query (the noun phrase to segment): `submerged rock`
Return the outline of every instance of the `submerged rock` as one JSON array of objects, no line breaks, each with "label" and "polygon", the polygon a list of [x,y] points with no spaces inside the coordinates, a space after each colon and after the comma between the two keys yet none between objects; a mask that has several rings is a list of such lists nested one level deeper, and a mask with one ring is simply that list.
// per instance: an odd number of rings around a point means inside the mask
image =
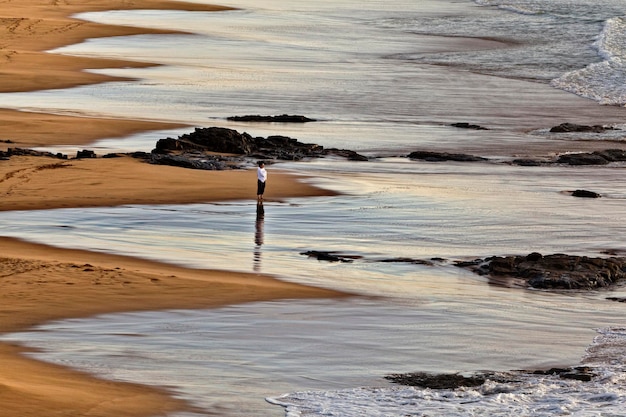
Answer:
[{"label": "submerged rock", "polygon": [[626,161],[626,151],[619,149],[608,149],[600,151],[596,151],[589,153],[572,153],[560,155],[555,163],[563,163],[571,165],[605,165],[614,162],[622,162]]},{"label": "submerged rock", "polygon": [[427,151],[414,151],[407,156],[411,159],[418,159],[427,161],[432,162],[453,161],[460,162],[473,162],[488,161],[488,159],[481,157],[472,155],[456,153],[439,152]]},{"label": "submerged rock", "polygon": [[451,126],[459,128],[469,129],[476,130],[490,130],[487,128],[479,125],[467,123],[468,122],[460,122],[458,123],[452,123]]},{"label": "submerged rock", "polygon": [[352,262],[356,259],[360,259],[360,256],[350,255],[342,255],[337,252],[325,251],[320,251],[313,250],[309,251],[303,252],[301,254],[321,261],[336,262]]},{"label": "submerged rock", "polygon": [[232,121],[247,122],[266,122],[289,123],[304,123],[313,122],[317,120],[300,115],[294,115],[282,114],[284,115],[272,116],[253,115],[237,116],[231,116],[226,119]]},{"label": "submerged rock", "polygon": [[562,123],[561,125],[555,126],[550,129],[550,132],[555,133],[583,132],[602,133],[608,130],[615,130],[615,128],[606,126],[598,125],[592,125],[594,126],[587,125],[583,125],[572,123]]},{"label": "submerged rock", "polygon": [[557,159],[556,163],[566,164],[571,165],[607,165],[610,161],[600,155],[593,153],[574,153],[561,155]]}]

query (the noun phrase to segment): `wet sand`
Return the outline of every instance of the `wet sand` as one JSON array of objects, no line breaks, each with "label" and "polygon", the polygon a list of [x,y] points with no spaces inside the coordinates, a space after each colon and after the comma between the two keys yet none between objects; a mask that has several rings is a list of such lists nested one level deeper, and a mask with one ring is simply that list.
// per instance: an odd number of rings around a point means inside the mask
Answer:
[{"label": "wet sand", "polygon": [[[153,310],[173,308],[207,308],[242,302],[280,299],[334,297],[340,293],[282,282],[266,276],[184,268],[126,257],[48,247],[0,237],[0,332],[15,332],[50,320],[132,310]],[[127,157],[108,159],[68,160],[40,157],[13,157],[7,161],[0,161],[1,210],[23,210],[132,204],[185,203],[255,198],[256,174],[250,171],[210,172],[152,165]],[[150,65],[135,62],[90,59],[47,54],[46,50],[96,37],[151,33],[167,33],[166,31],[94,24],[69,18],[77,12],[122,9],[223,10],[217,6],[155,0],[98,0],[83,2],[21,0],[0,3],[3,59],[0,63],[0,92],[64,88],[116,79],[81,71],[88,68],[136,67]],[[3,417],[21,417],[49,415],[96,416],[152,416],[190,409],[189,405],[170,396],[166,391],[132,384],[112,382],[28,358],[21,347],[0,343],[0,400]],[[174,128],[182,125],[154,121],[106,119],[32,113],[1,108],[0,121],[4,127],[0,149],[65,144],[86,144],[100,138],[125,136],[141,131]],[[271,172],[268,189],[269,200],[290,196],[320,195],[326,193],[285,173]]]}]

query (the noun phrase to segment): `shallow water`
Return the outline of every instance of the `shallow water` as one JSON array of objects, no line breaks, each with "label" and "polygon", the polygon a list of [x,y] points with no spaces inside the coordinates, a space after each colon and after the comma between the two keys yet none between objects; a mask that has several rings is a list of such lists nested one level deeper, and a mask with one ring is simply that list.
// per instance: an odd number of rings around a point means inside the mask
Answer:
[{"label": "shallow water", "polygon": [[[604,250],[626,251],[615,235],[621,233],[622,204],[626,189],[612,178],[620,167],[584,170],[558,167],[527,168],[497,163],[491,165],[436,164],[391,158],[369,163],[319,162],[292,164],[303,173],[316,175],[311,181],[346,194],[338,196],[266,203],[260,219],[253,201],[175,206],[134,206],[5,213],[0,233],[51,244],[138,256],[195,267],[234,269],[275,274],[286,280],[349,291],[375,297],[345,301],[259,303],[211,311],[132,314],[57,323],[10,337],[46,349],[40,357],[114,378],[149,383],[164,381],[180,395],[203,407],[228,410],[228,415],[242,416],[260,412],[274,413],[262,399],[293,390],[351,389],[356,386],[385,386],[382,375],[409,371],[466,372],[483,369],[504,371],[515,369],[577,364],[594,337],[594,328],[620,325],[622,305],[604,300],[608,295],[623,296],[624,290],[556,294],[501,287],[451,264],[455,260],[509,253],[560,252],[598,255]],[[361,257],[350,263],[323,263],[300,254],[308,250],[328,250]],[[601,190],[608,196],[598,200],[577,199],[561,192],[573,185]],[[377,261],[398,257],[429,259],[434,256],[447,258],[430,266]]]},{"label": "shallow water", "polygon": [[[608,148],[624,142],[620,129],[609,135],[550,135],[546,129],[567,119],[589,124],[610,123],[623,129],[623,108],[599,106],[548,85],[563,82],[598,65],[619,60],[619,2],[602,0],[602,8],[583,1],[395,1],[391,2],[234,0],[223,3],[246,9],[222,14],[149,11],[98,13],[85,16],[98,21],[186,29],[191,35],[130,37],[93,40],[54,52],[130,58],[167,65],[148,69],[119,69],[105,72],[140,78],[137,82],[110,83],[67,90],[0,95],[0,101],[17,109],[157,119],[234,128],[256,135],[283,134],[327,146],[352,149],[377,158],[361,163],[330,159],[271,165],[271,169],[288,169],[305,175],[308,182],[341,192],[340,196],[267,202],[260,214],[253,199],[215,204],[140,206],[3,213],[0,234],[61,246],[125,254],[201,268],[233,269],[274,274],[286,280],[355,292],[363,296],[351,300],[259,303],[208,311],[151,312],[53,323],[31,332],[7,337],[48,348],[38,356],[110,377],[167,386],[204,408],[235,416],[283,414],[283,410],[263,400],[286,392],[316,390],[279,399],[293,415],[409,415],[469,415],[460,402],[443,403],[458,394],[437,393],[427,401],[423,393],[389,389],[382,377],[390,372],[500,370],[578,364],[599,328],[623,326],[623,304],[605,301],[607,295],[624,296],[625,290],[557,294],[501,287],[453,265],[453,261],[495,255],[560,252],[593,256],[625,251],[623,164],[596,167],[519,167],[506,163],[516,155],[533,154],[539,145],[566,153],[571,142],[606,141]],[[517,391],[496,401],[471,392],[461,399],[478,405],[473,415],[492,415],[495,406],[506,415],[526,415]],[[416,149],[470,152],[491,158],[489,162],[471,164],[412,161],[403,156]],[[100,152],[151,149],[157,139],[185,132],[176,130],[101,141],[92,147]],[[321,120],[304,125],[231,123],[227,115],[300,113]],[[546,382],[546,412],[588,416],[573,407],[558,406],[579,401],[569,386]],[[334,251],[358,258],[348,263],[319,262],[300,253],[311,250]],[[600,399],[607,416],[622,404],[623,392]],[[399,257],[421,259],[442,258],[430,266],[379,261]],[[601,193],[602,199],[576,199],[567,192],[584,188]],[[469,131],[448,126],[455,121],[479,123],[493,130]],[[594,80],[610,90],[624,80],[614,73],[602,80],[595,71]],[[392,404],[391,412],[362,402],[364,396]],[[582,394],[593,397],[610,386],[601,382]],[[614,361],[623,357],[622,345],[615,342],[609,356]],[[421,400],[404,410],[407,392]],[[605,372],[621,373],[613,363]]]}]

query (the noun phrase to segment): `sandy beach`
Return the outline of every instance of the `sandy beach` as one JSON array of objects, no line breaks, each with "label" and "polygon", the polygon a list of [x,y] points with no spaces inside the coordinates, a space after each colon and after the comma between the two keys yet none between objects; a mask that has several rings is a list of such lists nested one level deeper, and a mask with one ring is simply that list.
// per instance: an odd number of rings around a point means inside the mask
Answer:
[{"label": "sandy beach", "polygon": [[[531,339],[534,349],[561,357],[551,338],[584,334],[567,346],[569,354],[587,341],[587,330],[607,323],[596,299],[570,313],[570,297],[558,303],[498,288],[445,271],[433,279],[406,279],[405,265],[381,268],[373,261],[361,269],[345,270],[345,285],[335,287],[326,265],[304,266],[303,285],[275,279],[298,277],[292,262],[269,270],[276,241],[290,250],[321,240],[330,246],[383,256],[396,253],[415,244],[411,257],[462,253],[474,257],[474,250],[536,249],[538,234],[545,237],[544,247],[566,247],[587,253],[589,248],[576,240],[598,242],[594,249],[614,248],[624,193],[611,170],[545,166],[534,171],[499,161],[511,157],[552,157],[560,153],[626,147],[621,135],[609,140],[583,140],[532,133],[563,122],[610,125],[623,122],[623,107],[605,105],[525,78],[491,76],[455,63],[455,53],[442,62],[424,60],[430,53],[490,50],[495,58],[479,59],[499,63],[497,51],[513,45],[502,37],[486,37],[421,34],[423,21],[438,25],[438,15],[462,17],[477,6],[452,2],[444,12],[427,0],[412,6],[433,13],[427,20],[385,19],[381,28],[368,12],[343,22],[333,2],[321,2],[333,12],[308,13],[310,2],[300,1],[291,16],[307,15],[305,28],[282,11],[241,17],[222,6],[168,0],[6,0],[0,3],[2,38],[0,90],[16,109],[45,109],[39,113],[0,107],[0,149],[90,145],[101,139],[124,139],[143,132],[196,127],[176,121],[221,119],[240,111],[292,111],[313,116],[322,108],[326,123],[315,124],[314,132],[296,130],[298,138],[331,147],[344,143],[375,149],[427,147],[446,152],[463,152],[490,157],[495,163],[423,165],[390,161],[343,171],[324,166],[331,177],[351,183],[341,190],[351,197],[352,189],[367,192],[367,199],[315,206],[308,200],[299,219],[271,214],[255,224],[254,254],[252,215],[240,240],[250,245],[244,261],[261,260],[261,245],[256,239],[266,227],[263,269],[246,269],[249,273],[210,269],[194,269],[127,256],[49,246],[0,236],[0,334],[23,331],[50,321],[119,312],[214,308],[257,301],[287,300],[297,308],[306,299],[338,298],[344,305],[349,294],[311,286],[316,285],[380,297],[406,292],[417,301],[410,317],[411,340],[397,346],[415,345],[414,355],[427,366],[453,370],[453,361],[467,367],[508,361],[519,349]],[[256,194],[256,170],[207,171],[152,165],[122,153],[111,158],[66,159],[17,155],[0,159],[0,210],[21,239],[46,236],[26,210],[243,201],[252,214]],[[145,417],[189,411],[207,415],[217,407],[198,410],[161,388],[106,380],[72,369],[35,360],[24,347],[0,342],[0,417],[58,416]],[[209,45],[179,40],[194,61],[199,50],[206,54],[202,66],[176,66],[176,55],[160,62],[153,80],[117,77],[90,70],[158,67],[156,63],[130,61],[145,43],[120,53],[112,40],[118,59],[87,58],[46,52],[90,39],[146,34],[177,35],[184,32],[87,22],[73,17],[80,12],[151,9],[214,12],[197,19],[212,30]],[[307,177],[270,166],[266,201],[273,203],[293,198],[336,195],[309,183]],[[235,249],[249,247],[238,243],[235,228],[218,229],[198,250],[207,254],[232,235],[233,244],[198,267],[235,269]],[[584,187],[606,194],[598,210],[597,202],[565,200],[565,191]],[[209,235],[198,219],[214,224],[229,217],[204,211],[186,222],[204,238]],[[76,236],[65,232],[80,222],[68,216],[60,227],[50,219],[60,212],[41,212],[65,242]],[[451,129],[450,123],[467,121],[489,127],[490,132]],[[158,80],[172,77],[189,96],[173,97],[167,83]],[[178,261],[146,244],[136,245],[160,260]],[[130,92],[109,86],[134,87],[143,82],[159,88]],[[540,355],[520,350],[519,361],[535,361]],[[355,10],[389,5],[352,2]],[[343,354],[365,361],[350,344]],[[21,93],[43,94],[21,105]],[[96,220],[106,228],[116,224],[99,214]],[[179,256],[167,233],[165,250]],[[141,217],[133,237],[148,229]],[[188,72],[175,73],[182,68],[199,78],[179,82]],[[53,95],[68,95],[62,100],[48,102],[47,90]],[[373,357],[393,356],[385,345]],[[93,109],[87,104],[101,100],[107,105]],[[72,93],[93,88],[80,100]],[[167,210],[168,221],[183,211]],[[304,237],[305,242],[289,243],[291,236]],[[388,316],[381,315],[381,323],[395,323]],[[96,117],[120,113],[123,118]],[[275,207],[292,210],[290,202]],[[420,22],[415,34],[408,28]],[[170,98],[177,106],[162,105]],[[483,22],[482,8],[475,21]],[[255,327],[249,339],[260,335]]]},{"label": "sandy beach", "polygon": [[[241,302],[278,299],[332,297],[339,293],[281,282],[266,276],[184,268],[126,257],[54,248],[2,237],[0,262],[2,309],[0,316],[0,332],[19,331],[49,320],[131,310],[154,310],[172,308],[206,308]],[[210,172],[152,165],[127,157],[109,159],[63,160],[41,157],[13,157],[0,163],[1,210],[31,210],[67,207],[112,206],[124,204],[187,203],[255,198],[255,173],[250,171]],[[218,6],[156,0],[80,2],[23,0],[1,3],[3,50],[1,92],[63,88],[115,80],[113,78],[81,71],[88,68],[109,68],[147,65],[129,61],[96,60],[48,54],[46,50],[91,38],[146,33],[168,33],[164,31],[95,24],[72,19],[71,15],[80,12],[119,9],[224,10]],[[81,373],[29,359],[19,347],[0,343],[0,359],[3,371],[0,377],[0,398],[3,416],[150,416],[188,409],[188,405],[157,389],[129,384],[104,381]],[[41,146],[59,144],[86,144],[103,137],[120,137],[142,131],[177,127],[181,125],[142,120],[104,119],[33,113],[1,109],[0,121],[5,127],[0,148]],[[323,190],[305,184],[288,174],[273,171],[268,199],[325,194]]]}]

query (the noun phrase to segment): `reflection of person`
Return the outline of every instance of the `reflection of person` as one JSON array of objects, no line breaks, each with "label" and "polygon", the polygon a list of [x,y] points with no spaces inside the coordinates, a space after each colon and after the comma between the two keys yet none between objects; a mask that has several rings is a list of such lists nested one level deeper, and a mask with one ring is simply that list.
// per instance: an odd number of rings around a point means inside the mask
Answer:
[{"label": "reflection of person", "polygon": [[255,228],[255,235],[254,242],[255,240],[254,258],[253,267],[254,271],[259,272],[261,267],[261,259],[262,255],[261,248],[264,242],[264,217],[265,213],[264,208],[262,203],[258,204],[257,205],[256,219]]},{"label": "reflection of person", "polygon": [[267,177],[267,172],[265,168],[265,165],[263,161],[259,161],[257,171],[257,200],[260,204],[263,200],[263,194],[264,194]]}]

